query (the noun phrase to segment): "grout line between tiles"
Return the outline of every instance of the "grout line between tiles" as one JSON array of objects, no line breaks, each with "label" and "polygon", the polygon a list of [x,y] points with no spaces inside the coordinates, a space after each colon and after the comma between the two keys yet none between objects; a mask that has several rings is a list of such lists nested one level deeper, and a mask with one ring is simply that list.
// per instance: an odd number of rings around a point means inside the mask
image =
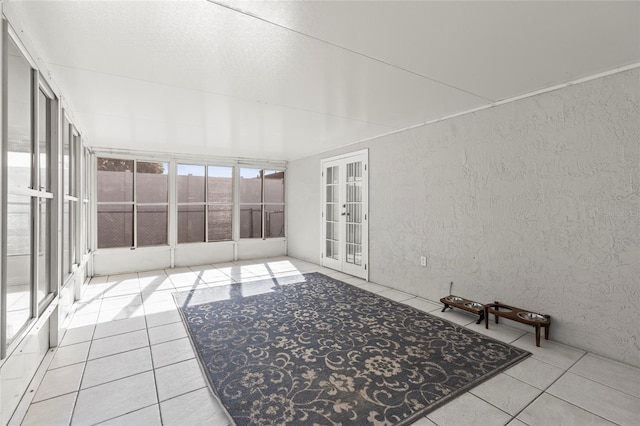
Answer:
[{"label": "grout line between tiles", "polygon": [[[569,373],[598,384],[608,388],[624,394],[638,400],[640,406],[640,397],[637,396],[629,393],[623,390],[619,389],[607,384],[581,374],[571,371],[570,372],[569,369],[565,372]],[[584,355],[588,355],[588,353]],[[581,359],[584,357],[580,358]]]},{"label": "grout line between tiles", "polygon": [[[126,416],[130,414],[153,406],[158,405],[158,410],[160,413],[159,403],[155,403],[157,404],[152,404],[133,410],[114,417],[107,419],[104,420],[98,423],[95,423],[95,425],[99,425]],[[162,423],[162,418],[161,420],[161,425]]]},{"label": "grout line between tiles", "polygon": [[[143,304],[143,309],[145,325],[145,329],[147,334],[147,338],[150,344],[149,349],[151,361],[152,372],[154,383],[157,404],[158,406],[158,412],[160,420],[160,424],[163,425],[162,411],[160,405],[160,399],[159,395],[157,379],[156,374],[156,368],[154,360],[153,351],[151,347],[151,340],[149,332],[149,326],[147,318],[147,314],[145,306]],[[163,270],[164,274],[168,276],[166,270]],[[170,278],[168,278],[171,283],[172,282]]]},{"label": "grout line between tiles", "polygon": [[[516,415],[512,415],[512,414],[507,412],[503,409],[490,402],[486,400],[480,396],[474,393],[472,393],[473,388],[465,392],[470,394],[476,397],[486,403],[506,414],[511,417],[507,423],[504,424],[507,424],[513,420],[524,408],[517,413]],[[541,390],[540,393],[530,402],[525,406],[525,408],[529,406],[533,400],[537,399],[543,392]],[[503,374],[505,373],[501,373],[499,374]],[[540,389],[535,388],[538,390]]]},{"label": "grout line between tiles", "polygon": [[[167,399],[161,400],[159,398],[159,403],[165,402],[184,396],[189,394],[203,389],[207,389],[208,392],[210,390],[209,389],[206,383],[205,384],[205,385],[201,387],[194,389],[175,395],[170,398],[165,398]],[[204,378],[205,381],[208,379]],[[163,368],[165,367],[160,367]]]},{"label": "grout line between tiles", "polygon": [[[570,368],[571,368],[585,356],[586,356],[586,352],[572,364],[564,370],[564,372],[554,380],[545,388],[541,392],[538,396],[537,396],[518,412],[514,417],[515,419],[519,415],[524,411],[538,399],[545,394],[553,396],[546,391],[568,372]],[[538,359],[536,358],[539,361],[553,366],[557,368],[561,368],[554,365]],[[519,380],[515,376],[514,379]],[[566,402],[570,403],[567,400]],[[591,412],[587,410],[586,411]],[[562,398],[557,398],[560,399]],[[571,404],[574,405],[576,404]]]},{"label": "grout line between tiles", "polygon": [[[89,362],[89,356],[94,339],[97,326],[97,319],[96,319],[90,341],[89,342],[89,346],[84,364],[84,366],[78,386],[76,397],[75,397],[71,411],[71,415],[69,419],[69,425],[73,424],[73,419],[79,398],[81,390],[82,384],[86,370],[87,363]],[[106,283],[105,288],[101,293],[100,302],[100,307],[98,313],[102,309],[103,297],[106,290]],[[108,282],[108,276],[107,279]]]}]

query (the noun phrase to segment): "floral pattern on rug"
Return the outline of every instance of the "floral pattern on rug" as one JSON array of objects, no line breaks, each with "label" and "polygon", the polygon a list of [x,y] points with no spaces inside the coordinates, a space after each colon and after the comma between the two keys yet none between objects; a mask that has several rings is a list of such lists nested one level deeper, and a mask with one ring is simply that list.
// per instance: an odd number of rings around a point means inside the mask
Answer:
[{"label": "floral pattern on rug", "polygon": [[[237,425],[391,425],[409,424],[446,402],[526,357],[529,353],[418,310],[317,273],[309,273],[283,286],[270,280],[176,294],[176,300],[212,389]],[[264,294],[255,294],[255,288],[266,289]]]}]

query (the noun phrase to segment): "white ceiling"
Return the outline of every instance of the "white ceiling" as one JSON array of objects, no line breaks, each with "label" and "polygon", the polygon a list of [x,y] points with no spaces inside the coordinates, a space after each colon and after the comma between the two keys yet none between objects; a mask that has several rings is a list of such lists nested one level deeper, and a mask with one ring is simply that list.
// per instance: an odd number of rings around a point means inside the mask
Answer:
[{"label": "white ceiling", "polygon": [[15,13],[66,100],[89,144],[98,147],[286,160],[295,159],[575,79],[640,62],[640,2],[588,1],[547,2],[317,1],[128,1],[7,1],[4,5]]}]

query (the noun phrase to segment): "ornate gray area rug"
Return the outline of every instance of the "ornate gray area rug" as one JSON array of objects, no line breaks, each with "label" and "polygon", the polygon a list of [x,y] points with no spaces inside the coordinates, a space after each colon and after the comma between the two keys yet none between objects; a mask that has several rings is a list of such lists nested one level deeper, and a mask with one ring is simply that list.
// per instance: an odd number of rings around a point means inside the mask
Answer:
[{"label": "ornate gray area rug", "polygon": [[528,352],[482,335],[437,317],[317,273],[310,273],[293,277],[224,286],[175,294],[175,298],[202,367],[215,394],[237,425],[409,425],[431,411],[528,356]]}]

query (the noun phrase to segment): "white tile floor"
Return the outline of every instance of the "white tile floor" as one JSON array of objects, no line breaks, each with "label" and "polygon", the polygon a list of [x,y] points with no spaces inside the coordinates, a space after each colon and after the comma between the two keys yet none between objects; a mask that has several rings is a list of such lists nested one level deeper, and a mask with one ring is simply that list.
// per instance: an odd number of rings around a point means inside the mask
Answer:
[{"label": "white tile floor", "polygon": [[15,425],[130,425],[143,426],[162,425],[230,424],[223,410],[209,392],[171,295],[172,292],[217,286],[228,283],[318,271],[465,326],[532,352],[532,356],[419,420],[415,425],[613,425],[640,425],[640,369],[612,361],[551,341],[543,341],[538,349],[533,334],[499,323],[486,330],[483,324],[475,325],[475,316],[455,310],[442,313],[440,304],[291,258],[277,258],[264,260],[192,267],[96,278],[92,279],[80,301],[76,304],[60,346],[50,352],[10,424]]}]

